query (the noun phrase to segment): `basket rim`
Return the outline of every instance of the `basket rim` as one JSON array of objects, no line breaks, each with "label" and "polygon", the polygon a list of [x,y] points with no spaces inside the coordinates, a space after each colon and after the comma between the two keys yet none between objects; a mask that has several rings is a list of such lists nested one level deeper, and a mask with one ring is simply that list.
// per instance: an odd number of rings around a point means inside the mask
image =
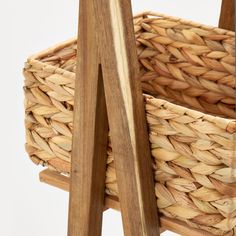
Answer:
[{"label": "basket rim", "polygon": [[[192,26],[199,27],[206,30],[212,30],[216,31],[216,33],[226,34],[230,36],[235,37],[235,32],[233,31],[228,30],[213,26],[207,25],[193,21],[174,16],[169,16],[169,15],[157,12],[149,11],[143,11],[140,13],[135,14],[133,18],[135,19],[140,17],[147,18],[145,17],[151,16],[160,17],[169,19],[173,21],[179,21],[182,23],[184,23]],[[62,42],[63,43],[58,43],[53,46],[43,50],[28,57],[28,60],[38,59],[38,58],[48,54],[49,52],[53,52],[70,45],[73,42],[77,40],[77,37],[73,37],[69,39]]]},{"label": "basket rim", "polygon": [[194,21],[190,20],[175,16],[171,16],[167,14],[157,12],[149,11],[145,11],[134,15],[134,19],[141,17],[146,18],[149,16],[161,17],[164,18],[168,19],[172,21],[178,21],[182,23],[207,30],[212,30],[216,32],[217,33],[224,34],[235,37],[235,33],[236,32],[221,28],[220,28],[217,26],[213,26],[204,24]]},{"label": "basket rim", "polygon": [[197,120],[200,119],[203,121],[208,121],[215,124],[218,127],[222,129],[226,130],[230,133],[235,133],[236,131],[236,119],[233,119],[216,116],[210,114],[206,114],[200,111],[195,110],[195,109],[176,104],[169,101],[161,98],[157,98],[150,95],[145,95],[144,93],[145,99],[147,104],[150,105],[154,107],[162,107],[169,110],[174,112],[175,113],[181,115],[186,115],[191,117]]},{"label": "basket rim", "polygon": [[38,59],[47,55],[50,53],[53,53],[65,47],[69,46],[73,43],[76,43],[77,41],[77,37],[72,37],[72,38],[65,40],[60,43],[57,43],[52,46],[49,47],[43,50],[33,54],[28,57],[27,61],[31,61],[38,60]]}]

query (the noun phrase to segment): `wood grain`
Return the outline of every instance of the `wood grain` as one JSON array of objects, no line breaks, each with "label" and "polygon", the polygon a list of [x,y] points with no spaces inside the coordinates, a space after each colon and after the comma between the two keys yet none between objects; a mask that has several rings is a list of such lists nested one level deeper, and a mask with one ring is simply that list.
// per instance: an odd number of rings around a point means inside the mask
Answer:
[{"label": "wood grain", "polygon": [[143,100],[139,78],[138,60],[137,59],[132,20],[131,5],[129,0],[119,0],[115,1],[99,0],[94,0],[95,12],[98,36],[98,42],[101,59],[109,124],[111,136],[111,140],[116,170],[124,231],[126,236],[141,235],[155,236],[159,235],[157,210],[156,205],[156,200],[154,192],[154,184],[150,153]]},{"label": "wood grain", "polygon": [[219,23],[219,27],[225,29],[235,31],[235,5],[234,0],[222,0],[221,12],[220,17]]},{"label": "wood grain", "polygon": [[[190,236],[188,235],[195,236],[214,236],[208,232],[201,230],[192,228],[183,222],[178,220],[171,219],[163,216],[160,216],[160,220],[161,232],[165,231],[166,229],[174,232],[183,236]],[[40,181],[48,184],[55,187],[68,191],[69,189],[69,184],[70,182],[68,177],[60,175],[58,172],[52,171],[51,171],[47,169],[40,173]],[[120,211],[120,203],[117,197],[113,197],[107,195],[105,199],[105,205],[104,209],[110,208],[115,210]]]},{"label": "wood grain", "polygon": [[167,229],[180,235],[185,236],[190,236],[188,235],[195,236],[214,236],[214,235],[206,231],[200,229],[196,229],[189,226],[183,222],[179,220],[175,219],[171,219],[167,217],[163,216],[160,219],[161,225],[162,225]]},{"label": "wood grain", "polygon": [[46,169],[42,171],[41,171],[39,175],[39,178],[41,182],[46,183],[50,185],[69,192],[70,184],[70,178],[67,177],[62,175],[58,172],[49,170],[50,169]]},{"label": "wood grain", "polygon": [[82,0],[80,4],[79,31],[79,37],[78,46],[80,53],[78,59],[78,68],[76,80],[74,114],[74,122],[72,160],[69,213],[69,217],[68,236],[96,236],[101,235],[102,216],[104,205],[105,182],[107,141],[108,133],[108,126],[104,90],[101,68],[99,64],[99,60],[95,36],[94,17],[91,0]]}]

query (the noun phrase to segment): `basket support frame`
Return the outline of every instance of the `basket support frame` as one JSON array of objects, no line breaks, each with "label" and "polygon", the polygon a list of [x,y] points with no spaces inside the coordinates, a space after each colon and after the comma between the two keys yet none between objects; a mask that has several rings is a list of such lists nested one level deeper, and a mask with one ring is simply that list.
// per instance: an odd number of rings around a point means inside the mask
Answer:
[{"label": "basket support frame", "polygon": [[[195,236],[214,236],[214,235],[208,232],[203,230],[190,227],[190,226],[183,222],[175,219],[171,219],[167,217],[161,215],[159,218],[160,226],[160,231],[161,233],[167,230],[171,231],[183,236],[190,236],[188,235]],[[55,171],[48,169],[41,171],[39,175],[40,181],[47,184],[65,191],[69,191],[70,187],[70,178]],[[115,210],[120,211],[120,206],[119,199],[116,197],[106,195],[104,201],[104,206],[103,210],[111,209]]]},{"label": "basket support frame", "polygon": [[68,236],[91,236],[101,235],[102,217],[104,205],[107,139],[109,126],[116,171],[120,204],[125,235],[140,235],[155,236],[159,235],[158,217],[154,189],[154,179],[152,169],[150,151],[143,98],[142,94],[141,85],[138,79],[139,69],[132,18],[131,4],[129,0],[80,0],[79,37],[78,46],[80,53],[78,61],[75,91],[74,120],[70,192],[69,215]]}]

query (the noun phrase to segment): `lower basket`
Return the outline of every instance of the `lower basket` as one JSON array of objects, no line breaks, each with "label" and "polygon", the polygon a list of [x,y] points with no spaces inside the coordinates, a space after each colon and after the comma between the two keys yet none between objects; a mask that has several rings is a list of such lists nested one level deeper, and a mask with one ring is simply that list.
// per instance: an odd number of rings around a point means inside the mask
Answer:
[{"label": "lower basket", "polygon": [[[230,236],[236,234],[236,199],[235,146],[236,121],[231,118],[235,118],[234,33],[227,31],[164,16],[145,13],[134,18],[143,90],[150,95],[144,95],[153,163],[153,170],[155,177],[155,190],[159,212],[166,217],[161,219],[173,219],[173,222],[184,222],[194,228],[204,230],[214,235],[225,235]],[[77,51],[76,40],[70,40],[29,58],[24,69],[25,81],[26,139],[27,137],[26,149],[34,163],[48,166],[58,177],[61,173],[62,183],[57,186],[63,188],[63,179],[70,174],[70,163],[72,143],[74,91],[75,77],[75,64]],[[111,145],[109,141],[108,148],[106,191],[108,195],[118,197],[118,192]]]}]

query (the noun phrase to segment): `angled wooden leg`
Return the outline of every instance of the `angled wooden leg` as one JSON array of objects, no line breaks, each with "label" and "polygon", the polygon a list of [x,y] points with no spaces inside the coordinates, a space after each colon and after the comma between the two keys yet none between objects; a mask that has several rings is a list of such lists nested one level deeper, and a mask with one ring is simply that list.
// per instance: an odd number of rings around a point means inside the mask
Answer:
[{"label": "angled wooden leg", "polygon": [[225,29],[235,31],[235,9],[234,0],[222,0],[221,12],[220,17],[219,23],[219,27]]},{"label": "angled wooden leg", "polygon": [[101,59],[109,124],[111,135],[111,139],[116,171],[122,216],[125,235],[132,236],[138,236],[145,235],[150,236],[159,235],[158,220],[156,202],[154,191],[154,185],[149,144],[145,116],[143,98],[140,83],[138,79],[139,73],[139,69],[134,36],[134,30],[132,20],[131,4],[129,0],[93,0],[94,4],[97,27],[99,48]]},{"label": "angled wooden leg", "polygon": [[80,0],[79,35],[80,39],[78,43],[79,50],[78,67],[78,71],[76,80],[75,99],[73,143],[71,177],[68,236],[96,236],[101,235],[102,216],[104,205],[105,179],[108,126],[103,83],[99,61],[94,31],[94,15],[92,9],[92,0]]},{"label": "angled wooden leg", "polygon": [[[79,43],[78,76],[76,81],[73,144],[70,195],[68,236],[95,236],[101,234],[102,213],[104,205],[104,198],[106,162],[106,154],[108,127],[106,109],[107,105],[113,151],[114,155],[125,236],[141,235],[154,236],[159,235],[158,221],[150,152],[141,87],[138,78],[138,65],[132,21],[131,5],[129,0],[80,0]],[[95,35],[99,43],[96,45]],[[102,68],[98,66],[101,60]],[[99,57],[97,51],[99,47]]]}]

